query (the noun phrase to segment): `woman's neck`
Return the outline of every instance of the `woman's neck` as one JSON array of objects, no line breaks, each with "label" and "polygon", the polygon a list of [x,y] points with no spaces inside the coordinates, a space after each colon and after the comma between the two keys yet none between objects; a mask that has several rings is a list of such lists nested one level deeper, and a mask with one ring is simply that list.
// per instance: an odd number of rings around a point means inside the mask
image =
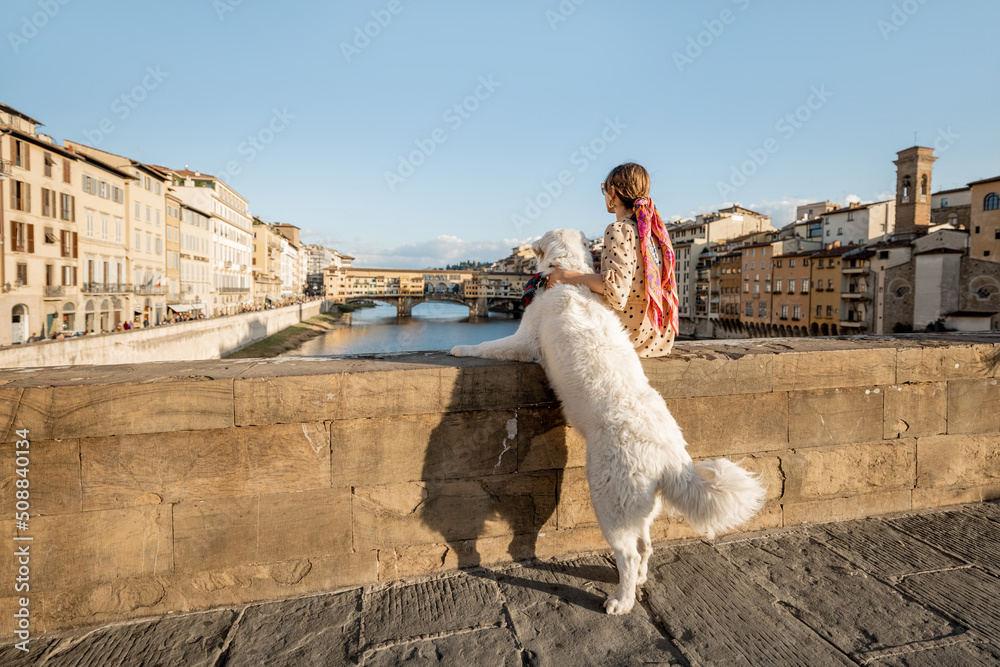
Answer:
[{"label": "woman's neck", "polygon": [[622,221],[632,216],[633,211],[625,206],[620,200],[616,200],[615,205],[615,213],[618,221]]}]

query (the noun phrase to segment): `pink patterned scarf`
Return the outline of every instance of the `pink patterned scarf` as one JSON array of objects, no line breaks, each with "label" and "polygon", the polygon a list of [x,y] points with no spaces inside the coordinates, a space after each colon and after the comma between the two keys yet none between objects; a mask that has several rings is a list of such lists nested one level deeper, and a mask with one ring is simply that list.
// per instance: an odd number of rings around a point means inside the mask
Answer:
[{"label": "pink patterned scarf", "polygon": [[[679,335],[678,297],[674,274],[675,260],[671,242],[665,226],[652,200],[647,197],[636,199],[633,207],[638,225],[640,240],[640,252],[642,256],[645,273],[645,290],[650,311],[650,319],[658,332],[664,332],[668,325]],[[663,265],[659,267],[658,246],[663,259]]]}]

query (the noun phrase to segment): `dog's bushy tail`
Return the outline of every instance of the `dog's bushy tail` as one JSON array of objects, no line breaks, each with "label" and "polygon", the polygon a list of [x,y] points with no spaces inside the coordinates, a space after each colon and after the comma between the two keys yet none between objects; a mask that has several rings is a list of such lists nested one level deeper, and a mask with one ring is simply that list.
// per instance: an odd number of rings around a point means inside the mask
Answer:
[{"label": "dog's bushy tail", "polygon": [[682,514],[693,529],[713,540],[716,533],[742,524],[754,516],[764,504],[765,492],[758,475],[750,473],[726,458],[694,463],[689,463],[678,472],[668,473],[661,484],[661,495]]}]

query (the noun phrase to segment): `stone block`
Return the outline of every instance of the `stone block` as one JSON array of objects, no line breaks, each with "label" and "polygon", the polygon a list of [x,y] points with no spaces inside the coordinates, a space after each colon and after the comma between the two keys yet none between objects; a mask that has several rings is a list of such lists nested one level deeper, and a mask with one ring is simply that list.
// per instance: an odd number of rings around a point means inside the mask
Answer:
[{"label": "stone block", "polygon": [[786,503],[795,503],[803,501],[860,496],[892,489],[912,489],[916,479],[916,439],[904,439],[887,442],[882,441],[826,447],[804,448],[781,453],[782,468],[785,475],[785,488],[784,499]]},{"label": "stone block", "polygon": [[557,525],[560,530],[571,528],[597,525],[597,519],[590,499],[589,488],[584,468],[569,468],[564,471],[560,485],[557,513]]},{"label": "stone block", "polygon": [[178,571],[189,572],[230,568],[244,564],[255,564],[352,553],[351,492],[349,488],[337,488],[293,493],[278,493],[177,503],[174,507],[174,562]]},{"label": "stone block", "polygon": [[896,350],[891,348],[865,349],[857,349],[790,351],[776,355],[773,365],[773,391],[793,391],[859,387],[869,387],[896,382],[895,373]]},{"label": "stone block", "polygon": [[539,533],[536,552],[536,557],[540,559],[547,559],[565,556],[608,551],[610,547],[598,526],[594,525],[577,528],[554,530],[546,530]]},{"label": "stone block", "polygon": [[1000,482],[991,484],[977,485],[961,488],[924,488],[918,487],[913,490],[913,497],[912,501],[914,510],[942,507],[965,503],[978,502],[1000,498]]},{"label": "stone block", "polygon": [[[81,508],[81,486],[79,441],[75,439],[61,441],[53,440],[34,441],[29,434],[28,465],[25,469],[16,465],[20,452],[13,443],[0,446],[0,507],[9,508],[13,512],[16,500],[15,493],[18,489],[15,485],[18,480],[27,479],[31,517],[79,512]],[[17,470],[26,470],[24,475],[19,474]]]},{"label": "stone block", "polygon": [[785,486],[785,473],[782,468],[782,462],[779,456],[756,455],[743,458],[735,457],[732,460],[748,471],[759,475],[766,492],[766,501],[774,501],[783,497]]},{"label": "stone block", "polygon": [[[565,468],[580,467],[585,466],[586,456],[586,442],[582,434],[565,424],[561,424],[540,432],[532,432],[530,441],[518,449],[518,471],[529,472],[545,470],[561,470]],[[561,418],[561,410],[554,408],[549,411],[552,419]]]},{"label": "stone block", "polygon": [[883,396],[880,388],[851,387],[790,392],[788,396],[788,442],[791,447],[802,447],[836,445],[857,442],[868,442],[883,439]]},{"label": "stone block", "polygon": [[[144,434],[177,431],[229,428],[234,425],[232,380],[221,380],[184,378],[176,381],[164,380],[138,384],[98,384],[74,386],[34,387],[24,389],[15,420],[15,428],[29,428],[31,439],[38,440],[100,437],[113,435]],[[12,431],[6,440],[11,443]]]},{"label": "stone block", "polygon": [[152,577],[137,579],[119,579],[94,586],[71,586],[43,599],[43,615],[49,632],[179,612],[189,612],[222,607],[230,607],[267,600],[285,599],[303,595],[324,593],[341,588],[375,582],[377,578],[376,552],[372,551],[272,563],[243,564],[230,568],[198,572],[164,572]]},{"label": "stone block", "polygon": [[966,488],[1000,484],[1000,434],[985,434],[981,435],[949,435],[917,438],[917,460],[918,466],[917,487],[922,489],[943,488]]},{"label": "stone block", "polygon": [[971,433],[993,433],[1000,432],[1000,386],[997,379],[978,379],[974,380],[955,380],[948,382],[948,434]]},{"label": "stone block", "polygon": [[848,520],[910,510],[911,506],[911,492],[908,488],[845,498],[789,503],[783,504],[784,526],[787,527],[807,523],[825,523]]},{"label": "stone block", "polygon": [[358,486],[354,488],[355,549],[362,550],[468,540],[505,535],[537,533],[542,528],[555,528],[556,488],[557,472],[551,471],[480,478],[406,483],[383,486]]},{"label": "stone block", "polygon": [[676,398],[741,394],[763,394],[772,392],[773,365],[776,355],[770,354],[747,354],[742,351],[728,351],[724,348],[700,348],[684,350],[675,350],[668,358],[643,360],[643,369],[652,386],[665,398]]},{"label": "stone block", "polygon": [[319,423],[162,433],[155,436],[135,435],[80,440],[84,509],[92,509],[199,500],[214,498],[331,488],[331,472],[329,434],[326,425]]},{"label": "stone block", "polygon": [[880,387],[884,397],[884,412],[883,437],[887,439],[925,436],[943,434],[947,431],[948,411],[948,391],[946,382],[926,382],[917,384],[899,384]]},{"label": "stone block", "polygon": [[461,540],[445,543],[404,546],[379,550],[379,581],[386,581],[438,574],[477,566],[490,567],[534,558],[537,535],[505,535],[469,540]]},{"label": "stone block", "polygon": [[446,412],[513,409],[523,405],[554,403],[554,398],[544,381],[544,375],[537,365],[494,361],[489,364],[450,366],[439,364],[371,363],[367,360],[357,360],[337,374],[263,377],[245,377],[235,381],[236,424],[247,425],[387,417]]},{"label": "stone block", "polygon": [[899,350],[897,356],[897,375],[895,383],[915,383],[990,377],[995,377],[1000,359],[1000,350],[992,343],[965,344],[925,341],[918,347],[906,347]]},{"label": "stone block", "polygon": [[[11,442],[10,438],[17,439],[13,432],[8,433],[12,428],[23,389],[12,387],[6,387],[0,386],[0,437],[3,437],[2,443]],[[5,381],[0,380],[0,385],[6,384]]]},{"label": "stone block", "polygon": [[668,399],[667,405],[679,425],[688,444],[688,450],[692,457],[710,458],[786,448],[788,428],[788,399],[785,393],[767,394],[745,394],[722,396]]},{"label": "stone block", "polygon": [[[125,578],[150,577],[171,571],[173,564],[173,552],[171,540],[171,511],[167,506],[153,506],[45,516],[31,518],[28,530],[15,532],[14,521],[0,521],[0,533],[8,545],[29,546],[31,593],[54,593],[73,586],[90,586]],[[14,595],[14,558],[2,558],[0,562],[0,598]],[[29,542],[13,542],[14,534],[34,538]]]},{"label": "stone block", "polygon": [[345,420],[330,423],[333,459],[336,463],[333,474],[333,485],[383,485],[412,481],[463,478],[514,473],[517,469],[518,452],[527,450],[535,434],[545,432],[562,419],[557,410],[524,409],[396,416],[388,418]]}]

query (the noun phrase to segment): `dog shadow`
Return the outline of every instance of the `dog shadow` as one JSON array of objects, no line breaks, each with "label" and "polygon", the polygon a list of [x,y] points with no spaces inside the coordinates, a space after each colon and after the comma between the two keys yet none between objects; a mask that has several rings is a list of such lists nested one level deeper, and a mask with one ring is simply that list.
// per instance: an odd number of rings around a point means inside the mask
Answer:
[{"label": "dog shadow", "polygon": [[[417,512],[429,533],[439,534],[449,548],[442,560],[442,569],[468,569],[510,561],[524,561],[537,557],[540,534],[555,529],[556,512],[567,455],[565,440],[552,435],[566,422],[540,368],[533,364],[517,364],[515,388],[502,386],[512,377],[506,370],[498,374],[496,361],[461,359],[441,355],[432,362],[458,367],[458,375],[440,423],[431,430],[421,477],[427,495]],[[482,409],[483,401],[507,391],[516,391],[515,400],[496,400],[497,409]]]}]

